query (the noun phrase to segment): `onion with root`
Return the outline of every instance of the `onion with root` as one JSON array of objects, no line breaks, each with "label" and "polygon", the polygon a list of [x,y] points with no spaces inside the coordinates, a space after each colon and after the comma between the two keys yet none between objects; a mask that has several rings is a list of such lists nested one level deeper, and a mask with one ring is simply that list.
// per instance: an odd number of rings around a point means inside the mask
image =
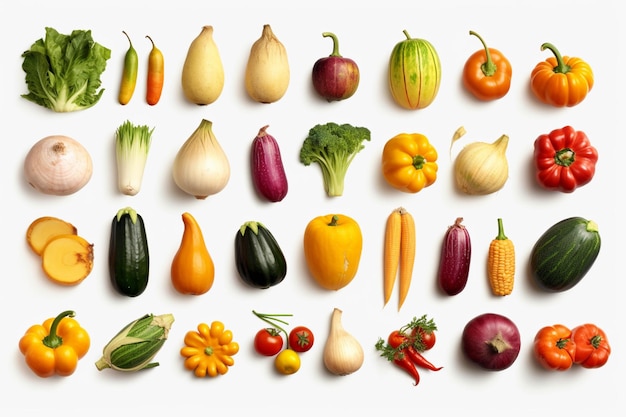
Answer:
[{"label": "onion with root", "polygon": [[24,171],[27,182],[35,189],[45,194],[61,196],[73,194],[85,186],[91,178],[93,170],[92,159],[87,150],[77,140],[61,135],[51,135],[40,140],[32,146],[25,159],[24,166]]}]

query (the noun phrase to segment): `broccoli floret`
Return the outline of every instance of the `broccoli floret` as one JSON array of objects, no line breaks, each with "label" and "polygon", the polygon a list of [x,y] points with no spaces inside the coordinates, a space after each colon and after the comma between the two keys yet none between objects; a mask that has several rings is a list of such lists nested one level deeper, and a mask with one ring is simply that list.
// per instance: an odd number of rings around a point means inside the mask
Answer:
[{"label": "broccoli floret", "polygon": [[308,136],[304,141],[300,153],[300,161],[306,166],[316,162],[321,168],[325,190],[328,196],[342,196],[344,188],[344,181],[347,170],[357,153],[364,148],[363,142],[371,140],[370,130],[364,127],[356,127],[349,124],[339,124],[331,122],[324,124],[319,124],[310,129]]}]

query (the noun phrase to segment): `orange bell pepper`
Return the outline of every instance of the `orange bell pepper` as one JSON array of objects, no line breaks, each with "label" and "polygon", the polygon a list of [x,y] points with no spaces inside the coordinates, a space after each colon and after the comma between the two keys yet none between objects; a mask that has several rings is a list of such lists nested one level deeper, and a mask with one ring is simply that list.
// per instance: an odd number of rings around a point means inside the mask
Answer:
[{"label": "orange bell pepper", "polygon": [[385,144],[382,155],[382,172],[385,179],[391,186],[401,191],[409,193],[416,193],[436,182],[438,168],[437,161],[438,155],[435,148],[424,135],[417,133],[408,134],[402,133],[392,138]]},{"label": "orange bell pepper", "polygon": [[552,51],[554,55],[536,65],[531,74],[530,86],[533,93],[541,102],[557,107],[571,107],[580,103],[587,95],[594,85],[594,74],[589,64],[580,58],[574,57],[562,56],[555,46],[549,43],[544,43],[541,47],[541,51],[548,49]]},{"label": "orange bell pepper", "polygon": [[485,42],[477,33],[470,31],[470,35],[475,35],[481,41],[484,49],[478,50],[469,57],[464,66],[462,79],[465,88],[480,100],[486,101],[498,99],[504,97],[510,89],[512,73],[512,67],[509,61],[499,50],[492,48],[488,48]]},{"label": "orange bell pepper", "polygon": [[535,337],[533,345],[534,355],[538,362],[545,368],[549,370],[564,371],[570,369],[574,363],[576,352],[576,345],[572,338],[572,331],[567,327],[561,324],[556,324],[552,326],[546,326],[539,330]]},{"label": "orange bell pepper", "polygon": [[80,326],[78,322],[72,318],[76,314],[72,311],[64,311],[55,318],[49,318],[40,325],[34,325],[29,328],[19,341],[20,352],[24,355],[27,364],[35,374],[43,378],[55,375],[66,376],[73,374],[77,366],[78,360],[86,354],[90,346],[90,338],[86,330]]}]

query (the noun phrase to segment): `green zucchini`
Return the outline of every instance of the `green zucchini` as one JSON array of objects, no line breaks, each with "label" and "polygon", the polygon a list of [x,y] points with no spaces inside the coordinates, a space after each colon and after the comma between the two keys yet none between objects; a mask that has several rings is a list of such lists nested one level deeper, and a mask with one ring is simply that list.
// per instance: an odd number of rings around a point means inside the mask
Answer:
[{"label": "green zucchini", "polygon": [[149,253],[145,226],[142,218],[133,208],[127,207],[119,210],[116,216],[112,219],[109,249],[109,269],[110,279],[114,289],[121,294],[131,297],[135,297],[143,293],[148,284],[149,270]]},{"label": "green zucchini", "polygon": [[601,240],[597,224],[593,221],[578,217],[571,217],[558,222],[545,231],[532,248],[530,261],[532,273],[538,284],[542,289],[553,292],[560,292],[568,290],[578,284],[591,268],[600,252]]},{"label": "green zucchini", "polygon": [[283,281],[287,272],[287,267],[285,258],[281,248],[272,234],[263,224],[255,221],[248,221],[241,226],[235,237],[235,259],[238,272],[242,280],[247,284],[255,288],[266,289],[276,285]]}]

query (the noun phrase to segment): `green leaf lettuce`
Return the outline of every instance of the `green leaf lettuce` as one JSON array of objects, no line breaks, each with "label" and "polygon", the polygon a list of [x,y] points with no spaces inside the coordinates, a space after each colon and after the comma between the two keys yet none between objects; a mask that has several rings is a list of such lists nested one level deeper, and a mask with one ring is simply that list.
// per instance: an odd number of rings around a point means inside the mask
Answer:
[{"label": "green leaf lettuce", "polygon": [[24,59],[22,67],[26,74],[25,79],[29,93],[21,95],[30,101],[58,112],[69,112],[90,108],[98,102],[104,91],[101,87],[100,77],[106,67],[106,61],[111,57],[111,50],[93,41],[90,30],[75,30],[69,35],[61,34],[54,29],[47,27],[45,39],[39,39],[26,51],[21,55]]}]

